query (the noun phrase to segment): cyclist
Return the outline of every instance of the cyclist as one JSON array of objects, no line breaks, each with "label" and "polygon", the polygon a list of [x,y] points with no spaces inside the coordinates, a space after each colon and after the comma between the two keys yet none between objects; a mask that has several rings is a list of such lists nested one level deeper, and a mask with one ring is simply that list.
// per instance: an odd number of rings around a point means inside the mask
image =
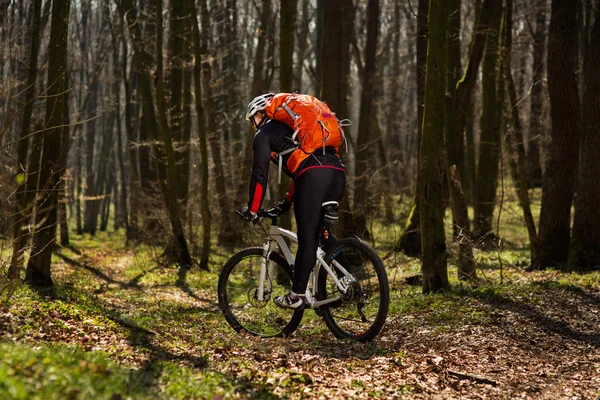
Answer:
[{"label": "cyclist", "polygon": [[[289,210],[293,204],[297,227],[298,245],[294,268],[292,289],[288,294],[273,298],[278,307],[295,309],[304,306],[304,299],[311,270],[315,264],[321,226],[324,214],[322,204],[328,202],[340,202],[346,183],[345,169],[334,147],[319,148],[303,161],[293,176],[286,166],[291,150],[296,147],[292,141],[293,130],[282,122],[269,119],[264,110],[274,93],[257,96],[248,106],[246,117],[252,124],[256,132],[253,141],[253,164],[249,190],[249,205],[240,209],[245,219],[252,220],[261,207],[269,176],[269,161],[276,163],[282,162],[284,172],[293,179],[289,191],[283,200],[277,203],[276,209],[281,215]],[[327,237],[323,237],[321,242],[325,251],[335,243],[335,238],[331,234]],[[278,155],[282,157],[280,162]]]}]

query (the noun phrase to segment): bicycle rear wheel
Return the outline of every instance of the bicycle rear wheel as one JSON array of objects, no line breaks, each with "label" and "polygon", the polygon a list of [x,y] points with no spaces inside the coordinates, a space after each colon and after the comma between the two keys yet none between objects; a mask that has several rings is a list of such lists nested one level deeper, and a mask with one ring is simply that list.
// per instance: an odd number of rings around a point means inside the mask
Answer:
[{"label": "bicycle rear wheel", "polygon": [[322,300],[342,295],[341,300],[321,307],[322,316],[328,328],[337,338],[361,341],[370,341],[380,332],[384,325],[387,316],[389,304],[389,289],[387,275],[381,259],[370,246],[355,238],[342,239],[327,252],[324,259],[341,280],[349,281],[336,267],[336,262],[346,269],[354,278],[345,294],[341,294],[330,275],[321,267],[319,274],[317,299]]},{"label": "bicycle rear wheel", "polygon": [[[219,277],[218,289],[219,305],[228,323],[238,332],[244,330],[254,335],[265,337],[272,337],[292,334],[300,323],[303,315],[303,310],[293,310],[278,308],[273,301],[274,297],[286,294],[291,288],[291,281],[292,271],[286,260],[279,254],[274,252],[270,254],[268,269],[272,272],[267,278],[265,286],[264,300],[258,300],[258,290],[261,264],[263,260],[263,249],[257,247],[243,250],[234,255],[224,266]],[[272,290],[267,290],[270,284]]]}]

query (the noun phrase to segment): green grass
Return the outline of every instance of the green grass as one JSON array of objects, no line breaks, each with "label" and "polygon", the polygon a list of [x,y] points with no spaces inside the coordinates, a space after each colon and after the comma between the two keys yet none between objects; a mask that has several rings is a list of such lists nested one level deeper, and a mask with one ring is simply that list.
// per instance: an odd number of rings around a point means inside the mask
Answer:
[{"label": "green grass", "polygon": [[[287,358],[273,354],[275,346],[284,354],[299,352],[328,360],[324,352],[341,349],[340,359],[332,358],[349,373],[358,373],[372,367],[370,357],[384,357],[400,369],[415,362],[414,355],[402,348],[378,343],[363,345],[333,339],[321,318],[311,311],[307,311],[291,346],[287,339],[260,340],[236,334],[226,323],[218,308],[216,292],[219,269],[234,251],[219,249],[211,256],[209,273],[193,268],[187,271],[160,261],[162,247],[147,245],[125,246],[124,232],[98,232],[96,237],[71,235],[73,247],[60,249],[60,255],[53,255],[56,299],[45,298],[21,284],[9,300],[6,314],[0,307],[0,353],[0,399],[133,398],[137,399],[254,398],[297,398],[313,384],[310,372],[289,371]],[[496,324],[501,307],[519,307],[527,312],[555,305],[548,294],[577,293],[583,289],[600,290],[600,270],[585,274],[565,273],[554,270],[531,273],[524,271],[529,261],[528,240],[516,203],[509,195],[503,209],[500,235],[502,239],[497,249],[474,251],[479,280],[469,284],[458,281],[456,265],[457,245],[450,245],[449,272],[451,287],[449,292],[423,295],[420,286],[407,286],[404,277],[421,273],[418,260],[388,252],[399,227],[380,222],[373,225],[374,245],[385,261],[392,288],[388,322],[396,331],[382,332],[390,338],[402,337],[420,330],[432,336],[466,326],[488,326]],[[347,381],[347,386],[358,393],[372,397],[385,396],[387,388],[372,387],[370,381],[355,376]],[[408,394],[418,389],[413,383],[399,382],[395,394]],[[6,246],[0,248],[0,258],[5,259],[9,254]],[[540,207],[534,207],[535,216]]]},{"label": "green grass", "polygon": [[0,398],[7,399],[75,399],[82,398],[107,399],[120,398],[114,396],[134,396],[140,398],[148,398],[152,397],[145,387],[138,384],[132,378],[132,370],[122,368],[111,362],[105,353],[99,352],[86,352],[76,348],[58,345],[52,346],[33,347],[4,342],[0,347],[2,358],[0,365]]},{"label": "green grass", "polygon": [[0,399],[111,399],[134,398],[138,399],[211,398],[228,394],[239,393],[249,397],[259,396],[263,398],[271,397],[262,387],[254,388],[243,380],[235,380],[221,373],[183,366],[170,361],[152,361],[145,364],[140,368],[125,368],[112,361],[107,353],[99,351],[85,351],[80,348],[60,345],[46,346],[33,346],[11,343],[0,343],[0,350],[3,358],[0,364]]}]

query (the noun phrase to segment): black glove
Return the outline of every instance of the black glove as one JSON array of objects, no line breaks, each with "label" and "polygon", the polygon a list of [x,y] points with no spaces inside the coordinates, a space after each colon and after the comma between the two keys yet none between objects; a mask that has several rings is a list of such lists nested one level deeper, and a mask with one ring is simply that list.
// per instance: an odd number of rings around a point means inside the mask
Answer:
[{"label": "black glove", "polygon": [[236,212],[243,220],[247,221],[251,221],[255,218],[256,214],[251,212],[248,207],[244,206],[245,207],[242,207],[238,210]]},{"label": "black glove", "polygon": [[286,199],[283,200],[278,202],[275,207],[275,208],[280,216],[286,213],[291,209],[292,203],[290,202]]}]

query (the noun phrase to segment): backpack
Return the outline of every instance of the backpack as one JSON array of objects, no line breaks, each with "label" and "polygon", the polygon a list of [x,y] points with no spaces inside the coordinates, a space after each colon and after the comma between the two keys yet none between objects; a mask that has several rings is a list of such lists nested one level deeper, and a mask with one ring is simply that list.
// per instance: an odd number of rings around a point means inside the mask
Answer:
[{"label": "backpack", "polygon": [[277,120],[284,123],[294,130],[293,141],[299,146],[295,149],[291,150],[291,154],[287,162],[287,168],[294,175],[301,164],[313,152],[319,148],[332,147],[337,151],[345,138],[343,127],[349,125],[349,120],[339,121],[329,107],[323,102],[313,96],[302,94],[279,93],[272,98],[266,106],[265,111],[268,118]]}]

